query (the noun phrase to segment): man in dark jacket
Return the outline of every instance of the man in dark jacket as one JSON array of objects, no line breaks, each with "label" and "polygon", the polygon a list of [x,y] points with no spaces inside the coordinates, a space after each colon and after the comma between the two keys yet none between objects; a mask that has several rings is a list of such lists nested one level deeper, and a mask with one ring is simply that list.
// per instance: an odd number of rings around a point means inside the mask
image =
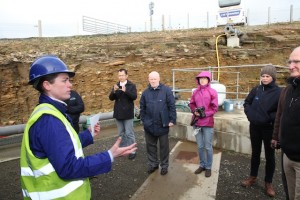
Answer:
[{"label": "man in dark jacket", "polygon": [[160,83],[160,78],[159,73],[154,71],[149,74],[149,85],[142,94],[140,101],[140,112],[141,120],[144,126],[145,134],[146,145],[149,163],[148,166],[148,174],[150,174],[157,170],[159,166],[159,161],[157,157],[158,152],[157,143],[159,141],[160,146],[159,150],[161,171],[161,175],[165,175],[168,173],[169,159],[169,138],[168,140],[169,127],[173,126],[176,122],[176,116],[175,99],[173,95],[172,90],[168,87]]},{"label": "man in dark jacket", "polygon": [[263,141],[265,152],[266,163],[265,170],[265,178],[264,176],[266,194],[271,197],[275,197],[275,192],[272,186],[272,181],[275,169],[275,153],[273,148],[271,148],[271,143],[273,131],[274,122],[276,114],[279,97],[281,90],[275,83],[276,79],[276,69],[273,65],[268,65],[263,67],[261,71],[261,84],[253,88],[245,100],[244,107],[244,111],[250,123],[250,137],[252,150],[251,161],[251,168],[249,177],[242,181],[242,186],[247,187],[253,185],[256,181],[257,176],[260,163],[261,147]]},{"label": "man in dark jacket", "polygon": [[[137,92],[135,84],[128,80],[128,73],[126,69],[120,69],[118,72],[118,77],[119,81],[114,85],[109,96],[110,101],[115,101],[114,106],[114,112],[113,116],[116,120],[118,130],[118,134],[122,137],[122,142],[120,146],[123,147],[128,146],[135,143],[135,135],[133,126],[134,112],[134,102],[137,98]],[[127,157],[131,160],[136,157],[136,152],[135,151]]]},{"label": "man in dark jacket", "polygon": [[280,96],[278,106],[278,110],[275,121],[272,145],[276,147],[279,141],[283,154],[283,167],[287,183],[288,193],[289,199],[293,200],[296,199],[300,199],[300,133],[300,119],[299,115],[300,109],[300,46],[293,50],[289,57],[288,64],[290,72],[290,76],[287,80],[288,86],[284,88]]},{"label": "man in dark jacket", "polygon": [[70,118],[71,118],[72,122],[72,124],[76,132],[79,133],[79,121],[80,115],[83,111],[84,113],[84,103],[81,97],[76,91],[72,90],[71,89],[70,100],[69,98],[66,102],[68,106],[67,113]]}]

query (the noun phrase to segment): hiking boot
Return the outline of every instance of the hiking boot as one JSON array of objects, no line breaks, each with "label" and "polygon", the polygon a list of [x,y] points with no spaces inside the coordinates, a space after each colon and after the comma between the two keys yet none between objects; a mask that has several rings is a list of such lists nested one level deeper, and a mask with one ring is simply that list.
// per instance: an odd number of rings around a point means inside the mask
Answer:
[{"label": "hiking boot", "polygon": [[206,169],[205,173],[205,177],[210,177],[211,175],[211,169]]},{"label": "hiking boot", "polygon": [[267,195],[271,197],[275,197],[275,192],[273,188],[271,183],[265,182],[265,190]]},{"label": "hiking boot", "polygon": [[241,182],[241,185],[245,187],[248,187],[253,185],[256,181],[256,177],[252,176],[249,176],[249,177]]},{"label": "hiking boot", "polygon": [[198,174],[199,174],[203,171],[205,171],[205,168],[200,167],[193,173]]}]

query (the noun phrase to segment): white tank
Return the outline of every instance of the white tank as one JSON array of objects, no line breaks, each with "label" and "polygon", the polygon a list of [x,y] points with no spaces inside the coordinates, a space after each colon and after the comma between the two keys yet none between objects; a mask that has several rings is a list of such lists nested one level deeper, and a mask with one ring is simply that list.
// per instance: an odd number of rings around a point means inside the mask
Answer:
[{"label": "white tank", "polygon": [[211,83],[211,87],[217,91],[218,95],[218,105],[221,106],[223,105],[224,101],[226,98],[226,89],[225,85],[221,84],[217,81],[212,81]]}]

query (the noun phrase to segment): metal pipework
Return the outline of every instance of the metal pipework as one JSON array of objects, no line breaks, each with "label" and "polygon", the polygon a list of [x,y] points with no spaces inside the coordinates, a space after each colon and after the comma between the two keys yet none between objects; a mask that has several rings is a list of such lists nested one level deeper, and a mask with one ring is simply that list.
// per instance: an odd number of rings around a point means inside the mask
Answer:
[{"label": "metal pipework", "polygon": [[234,35],[238,36],[242,34],[238,29],[233,28],[233,27],[234,26],[229,24],[225,26],[224,31],[226,35]]},{"label": "metal pipework", "polygon": [[[18,124],[20,125],[15,125],[0,127],[0,136],[8,136],[16,134],[20,134],[23,133],[25,128],[26,124]],[[113,117],[113,112],[110,112],[106,113],[101,113],[100,116],[99,121],[108,119],[112,119]],[[86,116],[82,115],[81,117],[80,115],[79,123],[81,124],[86,123],[88,118],[92,116]]]}]

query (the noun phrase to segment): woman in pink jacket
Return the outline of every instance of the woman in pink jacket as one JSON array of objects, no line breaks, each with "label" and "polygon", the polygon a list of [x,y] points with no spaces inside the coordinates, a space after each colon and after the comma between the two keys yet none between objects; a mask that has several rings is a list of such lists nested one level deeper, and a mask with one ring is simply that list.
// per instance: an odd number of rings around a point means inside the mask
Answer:
[{"label": "woman in pink jacket", "polygon": [[213,116],[218,110],[218,97],[217,93],[215,89],[211,88],[210,84],[211,80],[211,73],[208,71],[203,71],[196,76],[196,82],[198,86],[194,91],[191,98],[189,106],[193,114],[193,121],[192,125],[194,126],[195,131],[194,131],[198,148],[198,152],[200,163],[200,167],[193,173],[198,174],[205,170],[205,176],[210,178],[211,174],[211,170],[213,158],[213,147],[212,147],[214,127],[214,120]]}]

